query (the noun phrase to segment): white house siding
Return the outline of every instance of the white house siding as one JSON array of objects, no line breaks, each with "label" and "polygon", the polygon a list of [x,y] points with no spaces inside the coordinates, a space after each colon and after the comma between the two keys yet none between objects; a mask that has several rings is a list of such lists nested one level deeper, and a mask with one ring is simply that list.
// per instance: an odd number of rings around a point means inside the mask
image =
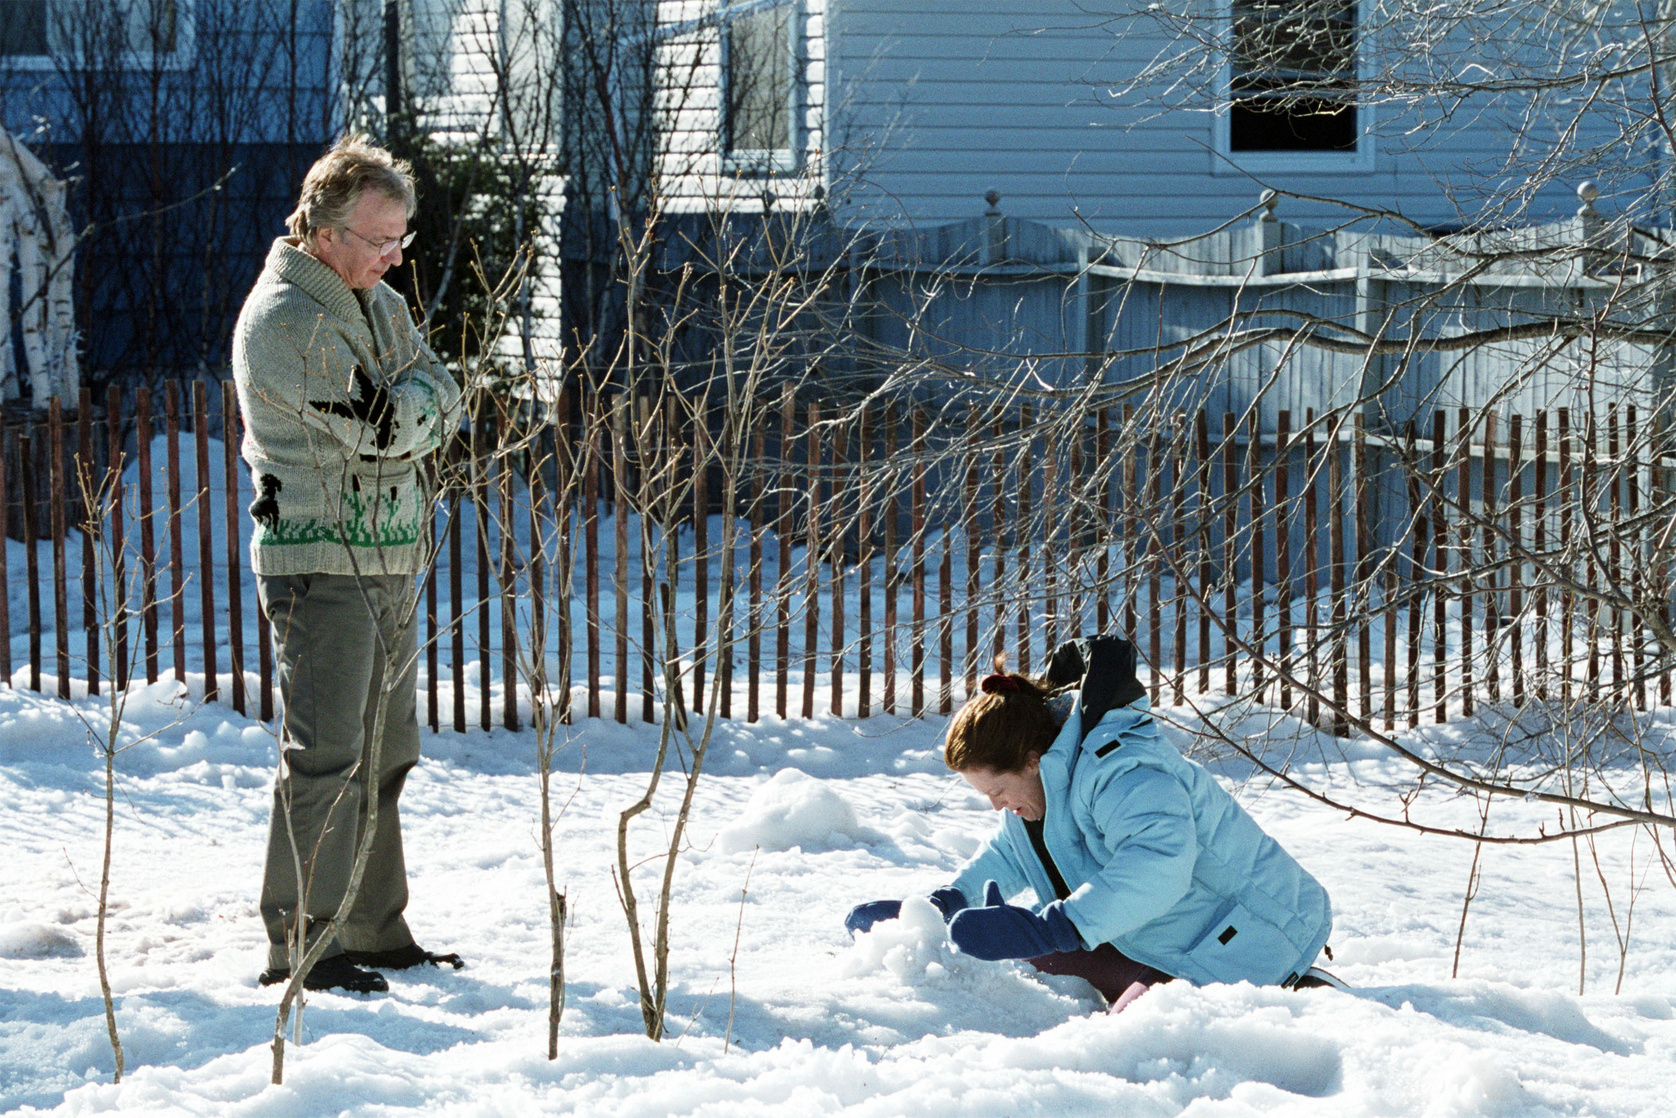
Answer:
[{"label": "white house siding", "polygon": [[[556,42],[556,26],[537,22],[559,18],[559,4],[545,0],[414,0],[404,11],[404,64],[408,85],[423,128],[435,137],[469,145],[505,131],[508,109],[515,122],[517,142],[527,149],[543,147],[544,137],[531,134],[532,122],[541,118],[538,102],[559,79],[548,51]],[[557,249],[564,192],[563,180],[546,175],[535,186],[544,216],[530,273],[531,315],[526,323],[517,304],[510,308],[513,317],[500,341],[500,352],[514,361],[527,355],[539,362],[555,359],[559,348],[560,273]]]},{"label": "white house siding", "polygon": [[660,198],[666,213],[761,212],[765,203],[777,209],[807,206],[825,186],[824,129],[828,69],[826,21],[827,0],[792,0],[803,22],[802,97],[797,128],[800,163],[796,170],[776,174],[737,173],[727,168],[720,145],[721,27],[729,10],[761,7],[764,0],[656,0],[656,34],[660,49],[657,61],[664,93],[656,110],[661,118],[657,153]]},{"label": "white house siding", "polygon": [[404,28],[406,41],[404,63],[408,88],[422,113],[421,123],[427,130],[463,138],[480,134],[492,126],[491,118],[498,101],[496,92],[495,57],[500,50],[499,31],[500,0],[415,0],[406,12],[411,26]]},{"label": "white house siding", "polygon": [[[1123,35],[1092,6],[1068,0],[834,0],[829,33],[832,74],[830,137],[836,194],[848,219],[931,225],[968,218],[982,212],[985,191],[999,191],[1004,213],[1061,226],[1083,224],[1106,231],[1152,236],[1201,233],[1254,205],[1264,186],[1394,208],[1424,224],[1460,223],[1478,213],[1475,189],[1502,164],[1513,106],[1478,106],[1445,125],[1375,110],[1379,129],[1372,171],[1248,175],[1215,172],[1227,166],[1213,156],[1214,113],[1165,107],[1165,93],[1114,98],[1109,94],[1169,46],[1151,21],[1137,22]],[[1344,211],[1288,198],[1286,219],[1322,223],[1344,219]],[[1576,207],[1565,182],[1540,197],[1531,218],[1552,218]]]}]

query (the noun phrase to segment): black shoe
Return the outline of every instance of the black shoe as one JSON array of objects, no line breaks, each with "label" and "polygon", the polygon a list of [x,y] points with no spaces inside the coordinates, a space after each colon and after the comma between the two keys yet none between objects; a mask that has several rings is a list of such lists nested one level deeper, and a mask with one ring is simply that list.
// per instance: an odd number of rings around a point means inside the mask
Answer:
[{"label": "black shoe", "polygon": [[463,959],[457,954],[435,954],[420,947],[414,942],[403,947],[382,951],[345,951],[345,957],[352,963],[365,967],[400,970],[423,965],[449,966],[457,970],[465,965]]},{"label": "black shoe", "polygon": [[1327,988],[1348,991],[1349,986],[1329,972],[1317,967],[1310,967],[1305,973],[1299,976],[1291,983],[1290,988],[1296,990]]},{"label": "black shoe", "polygon": [[[359,969],[345,953],[328,957],[316,963],[304,980],[304,987],[309,990],[320,991],[336,989],[351,993],[380,993],[388,991],[388,984],[383,976],[373,971]],[[263,971],[258,979],[260,985],[269,986],[288,981],[292,974],[289,967],[275,967]]]}]

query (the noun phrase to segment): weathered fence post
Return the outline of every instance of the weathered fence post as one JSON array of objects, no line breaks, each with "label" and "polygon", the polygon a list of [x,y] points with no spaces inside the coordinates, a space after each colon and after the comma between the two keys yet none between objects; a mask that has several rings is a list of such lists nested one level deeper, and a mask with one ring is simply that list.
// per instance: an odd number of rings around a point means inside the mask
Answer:
[{"label": "weathered fence post", "polygon": [[[129,609],[125,523],[126,505],[123,481],[124,445],[120,386],[113,384],[108,387],[106,399],[107,482],[111,498],[110,532],[112,563],[113,638],[113,683],[120,690],[126,689],[130,680]],[[0,496],[0,541],[5,539],[4,499]],[[10,637],[5,613],[0,610],[0,634]],[[5,585],[5,568],[0,564],[0,585]],[[5,492],[3,476],[0,476],[0,495]]]},{"label": "weathered fence post", "polygon": [[1523,491],[1522,468],[1523,438],[1523,417],[1516,414],[1510,417],[1508,448],[1509,474],[1508,530],[1510,567],[1507,610],[1509,618],[1508,642],[1510,654],[1511,694],[1514,705],[1524,705],[1525,695],[1521,616],[1523,608],[1523,570],[1525,552],[1522,533]]},{"label": "weathered fence post", "polygon": [[[0,593],[0,673],[5,687],[13,688],[13,668],[9,600],[9,548],[6,543],[9,538],[9,511],[11,490],[8,486],[9,475],[8,456],[8,425],[0,417],[0,586],[7,589]],[[33,539],[27,539],[26,547],[32,551],[34,546]]]},{"label": "weathered fence post", "polygon": [[[1557,432],[1559,452],[1559,488],[1556,495],[1559,517],[1559,546],[1561,554],[1569,556],[1569,546],[1571,541],[1573,508],[1578,499],[1574,486],[1569,408],[1560,408],[1557,415]],[[1561,704],[1569,707],[1571,699],[1574,656],[1574,619],[1573,612],[1575,596],[1569,589],[1562,589],[1560,603],[1561,653],[1563,664],[1561,676]]]},{"label": "weathered fence post", "polygon": [[1236,448],[1237,418],[1232,412],[1223,415],[1221,454],[1223,499],[1222,582],[1226,653],[1224,691],[1229,696],[1237,693],[1237,669],[1239,658],[1236,650],[1237,586],[1238,485]]},{"label": "weathered fence post", "polygon": [[1162,584],[1161,536],[1163,529],[1161,514],[1163,448],[1161,429],[1155,425],[1149,436],[1143,517],[1149,526],[1147,546],[1147,566],[1149,583],[1148,608],[1150,687],[1150,701],[1154,706],[1161,703],[1163,669],[1161,596]]},{"label": "weathered fence post", "polygon": [[847,535],[844,516],[847,494],[845,461],[847,454],[847,431],[841,423],[834,427],[831,444],[832,469],[829,510],[827,520],[832,530],[828,533],[829,552],[831,633],[830,648],[830,712],[836,719],[843,716],[843,679],[844,675],[846,558]]},{"label": "weathered fence post", "polygon": [[48,417],[49,459],[48,466],[55,632],[55,643],[58,697],[65,699],[70,697],[70,667],[66,567],[66,542],[67,518],[64,467],[64,447],[62,405],[59,397],[54,396],[50,403]]},{"label": "weathered fence post", "polygon": [[1498,549],[1496,535],[1498,474],[1496,445],[1497,417],[1492,410],[1484,414],[1483,454],[1481,460],[1481,521],[1479,530],[1481,560],[1487,573],[1485,580],[1484,638],[1486,658],[1485,682],[1489,701],[1500,703],[1500,653],[1498,645],[1499,621],[1501,613],[1500,580],[1497,564]]},{"label": "weathered fence post", "polygon": [[[890,714],[897,713],[896,646],[899,582],[898,537],[899,494],[893,470],[887,481],[884,506],[880,514],[884,523],[884,563],[883,576],[884,606],[882,707]],[[886,405],[883,434],[883,462],[895,463],[900,450],[899,427],[895,402]]]},{"label": "weathered fence post", "polygon": [[[709,642],[709,542],[708,523],[710,506],[709,497],[709,434],[707,410],[702,402],[695,410],[693,434],[692,467],[692,512],[694,523],[694,561],[695,595],[693,657],[693,687],[692,708],[695,714],[703,714],[706,670],[706,652]],[[784,524],[780,534],[784,542]],[[783,560],[781,578],[785,577]],[[782,550],[788,545],[782,541]]]},{"label": "weathered fence post", "polygon": [[806,405],[807,441],[807,516],[805,536],[805,590],[803,599],[804,623],[802,701],[802,718],[813,719],[819,632],[820,542],[822,538],[821,511],[821,467],[820,408],[818,402],[812,401]]},{"label": "weathered fence post", "polygon": [[1276,521],[1278,644],[1281,671],[1279,697],[1281,710],[1290,711],[1292,704],[1291,680],[1293,671],[1292,654],[1293,627],[1292,610],[1293,568],[1291,546],[1291,527],[1295,513],[1289,506],[1289,460],[1291,449],[1291,416],[1289,410],[1280,410],[1277,416],[1274,476]]},{"label": "weathered fence post", "polygon": [[876,483],[871,470],[872,453],[871,408],[865,401],[859,411],[856,460],[858,483],[857,513],[858,573],[858,695],[857,718],[868,718],[871,712],[871,687],[873,643],[872,575],[873,547],[872,502]]},{"label": "weathered fence post", "polygon": [[1096,586],[1095,607],[1097,632],[1106,633],[1111,619],[1111,572],[1110,568],[1112,540],[1117,528],[1113,495],[1118,476],[1117,469],[1108,469],[1110,446],[1110,408],[1103,405],[1096,413],[1096,438],[1093,476],[1099,480],[1098,514],[1096,518]]},{"label": "weathered fence post", "polygon": [[98,602],[96,540],[100,530],[95,487],[97,474],[96,457],[92,434],[92,402],[90,389],[84,385],[79,390],[77,422],[77,444],[75,453],[76,491],[71,495],[81,511],[82,561],[81,569],[85,663],[89,695],[98,695],[100,688],[100,620]]},{"label": "weathered fence post", "polygon": [[993,639],[993,663],[998,666],[1005,652],[1006,619],[1006,604],[1005,581],[1009,545],[1004,479],[1006,473],[1004,412],[997,404],[992,425],[995,446],[991,472],[993,569],[990,596],[992,604]]},{"label": "weathered fence post", "polygon": [[977,692],[980,625],[978,605],[981,595],[981,550],[978,520],[978,503],[979,483],[977,449],[981,436],[978,407],[974,404],[968,404],[963,458],[965,463],[961,518],[966,546],[966,598],[965,695],[969,699]]},{"label": "weathered fence post", "polygon": [[[1177,555],[1182,555],[1186,546],[1186,483],[1188,444],[1186,415],[1178,413],[1172,423],[1171,483],[1172,487],[1171,547]],[[1188,641],[1187,618],[1190,601],[1190,581],[1186,574],[1192,567],[1184,558],[1176,567],[1173,599],[1175,616],[1173,650],[1174,669],[1173,676],[1174,700],[1178,706],[1184,704],[1187,672],[1186,657]]]},{"label": "weathered fence post", "polygon": [[1409,512],[1409,523],[1412,536],[1408,583],[1407,682],[1406,702],[1408,727],[1419,727],[1421,711],[1421,655],[1424,620],[1422,588],[1424,577],[1426,549],[1431,533],[1419,477],[1420,467],[1417,424],[1411,419],[1405,426],[1404,470]]},{"label": "weathered fence post", "polygon": [[1439,575],[1434,582],[1434,722],[1442,724],[1447,718],[1447,578],[1449,529],[1443,493],[1446,482],[1445,448],[1447,433],[1447,416],[1441,408],[1434,411],[1430,476],[1432,519],[1433,561]]},{"label": "weathered fence post", "polygon": [[1265,693],[1265,677],[1262,658],[1266,650],[1266,612],[1263,589],[1265,580],[1266,552],[1264,537],[1265,506],[1261,450],[1262,446],[1260,416],[1254,407],[1248,417],[1247,473],[1252,615],[1251,643],[1257,655],[1252,660],[1253,692],[1260,701]]},{"label": "weathered fence post", "polygon": [[27,589],[28,648],[30,689],[38,693],[41,689],[42,640],[38,530],[39,509],[33,440],[29,427],[19,429],[18,442]]},{"label": "weathered fence post", "polygon": [[750,481],[747,622],[747,721],[753,723],[760,721],[760,679],[762,667],[764,507],[768,488],[766,474],[766,431],[764,423],[756,423],[752,435],[752,460]]},{"label": "weathered fence post", "polygon": [[[1548,476],[1547,459],[1549,450],[1547,412],[1539,409],[1535,419],[1533,538],[1533,554],[1540,556],[1546,553]],[[1538,577],[1533,598],[1536,621],[1534,648],[1537,682],[1537,698],[1545,702],[1548,697],[1547,679],[1549,627],[1548,620],[1549,593],[1547,577]]]},{"label": "weathered fence post", "polygon": [[1471,717],[1473,712],[1474,589],[1472,543],[1471,410],[1463,407],[1458,414],[1459,459],[1457,470],[1458,505],[1462,510],[1457,556],[1461,579],[1460,630],[1461,659],[1460,684],[1462,717]]},{"label": "weathered fence post", "polygon": [[141,574],[141,606],[146,680],[148,684],[156,684],[159,674],[157,580],[156,575],[155,515],[152,468],[152,395],[149,387],[141,386],[136,389],[136,425]]},{"label": "weathered fence post", "polygon": [[926,497],[926,422],[924,410],[917,405],[912,408],[912,482],[911,495],[912,565],[912,619],[911,642],[912,674],[912,713],[915,718],[923,717],[926,711],[925,696],[925,639],[926,621],[925,536],[927,528],[925,511]]},{"label": "weathered fence post", "polygon": [[212,537],[213,510],[210,496],[208,430],[209,419],[207,384],[200,378],[193,384],[194,428],[196,457],[197,491],[195,499],[198,510],[201,624],[205,678],[205,701],[216,701],[220,696],[215,636],[214,556]]},{"label": "weathered fence post", "polygon": [[243,511],[238,480],[241,472],[238,452],[239,414],[235,385],[232,380],[222,381],[224,495],[225,501],[225,552],[227,564],[227,604],[229,665],[233,707],[240,714],[247,713],[243,621],[242,571],[244,558],[240,542],[240,529]]},{"label": "weathered fence post", "polygon": [[1031,656],[1030,582],[1033,523],[1031,517],[1031,484],[1034,467],[1033,457],[1030,452],[1034,442],[1034,430],[1031,406],[1027,403],[1020,406],[1019,437],[1021,446],[1017,469],[1017,512],[1014,532],[1016,549],[1018,598],[1017,613],[1017,671],[1026,675],[1030,672]]},{"label": "weathered fence post", "polygon": [[1306,410],[1304,437],[1304,495],[1305,517],[1304,537],[1306,542],[1305,586],[1306,675],[1309,691],[1306,704],[1307,718],[1310,725],[1317,726],[1320,720],[1320,685],[1318,643],[1320,542],[1318,536],[1318,493],[1320,481],[1316,449],[1316,428],[1313,408]]},{"label": "weathered fence post", "polygon": [[[615,623],[613,628],[615,673],[614,721],[626,725],[630,667],[629,630],[628,522],[629,509],[626,497],[629,487],[627,456],[628,412],[633,403],[627,392],[618,392],[610,401],[611,477],[611,508],[613,519],[614,566],[613,581]],[[727,688],[723,683],[724,705]],[[724,571],[728,560],[723,558]],[[483,692],[487,695],[486,679]]]}]

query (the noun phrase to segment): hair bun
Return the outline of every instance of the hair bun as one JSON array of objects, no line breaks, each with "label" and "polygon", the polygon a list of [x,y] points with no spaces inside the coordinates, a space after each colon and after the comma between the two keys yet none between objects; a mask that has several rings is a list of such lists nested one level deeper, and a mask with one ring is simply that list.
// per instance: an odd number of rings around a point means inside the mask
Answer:
[{"label": "hair bun", "polygon": [[1001,673],[995,673],[985,677],[980,684],[980,690],[986,694],[1019,693],[1023,690],[1018,681],[1010,675]]}]

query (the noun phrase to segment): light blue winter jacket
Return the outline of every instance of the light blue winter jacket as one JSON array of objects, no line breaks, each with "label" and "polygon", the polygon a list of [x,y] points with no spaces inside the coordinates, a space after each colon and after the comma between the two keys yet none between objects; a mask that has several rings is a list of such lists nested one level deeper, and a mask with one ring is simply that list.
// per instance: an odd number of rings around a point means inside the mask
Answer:
[{"label": "light blue winter jacket", "polygon": [[[1045,844],[1071,893],[1063,908],[1088,947],[1108,941],[1126,956],[1196,984],[1220,982],[1286,983],[1313,964],[1331,932],[1329,895],[1201,766],[1185,759],[1160,737],[1145,698],[1108,712],[1082,741],[1080,699],[1040,766],[1047,806],[1043,823]],[[1039,908],[1057,898],[1021,820],[1007,812],[997,832],[961,870],[954,882],[971,904],[982,904],[984,882],[993,878],[1009,898],[1033,889]]]}]

